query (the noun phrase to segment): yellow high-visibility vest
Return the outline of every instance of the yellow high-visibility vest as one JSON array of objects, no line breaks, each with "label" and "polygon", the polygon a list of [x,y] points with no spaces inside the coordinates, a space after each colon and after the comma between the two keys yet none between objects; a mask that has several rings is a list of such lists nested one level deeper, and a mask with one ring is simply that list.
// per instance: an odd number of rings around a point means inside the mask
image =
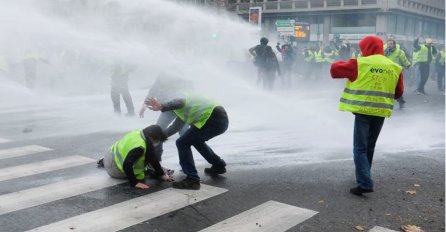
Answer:
[{"label": "yellow high-visibility vest", "polygon": [[[396,44],[395,50],[388,56],[387,57],[396,63],[402,66],[406,67],[410,66],[410,62],[407,58],[405,52],[402,50],[401,49],[399,44]],[[387,45],[384,45],[384,50],[388,49],[387,48]]]},{"label": "yellow high-visibility vest", "polygon": [[340,100],[339,110],[368,115],[383,117],[390,117],[393,110],[395,89],[397,85],[400,74],[402,70],[401,66],[395,63],[383,55],[372,55],[365,57],[361,57],[357,59],[358,65],[358,74],[357,78],[354,82],[348,81],[346,85],[342,96]]},{"label": "yellow high-visibility vest", "polygon": [[420,50],[418,51],[417,60],[419,62],[427,62],[428,60],[428,50],[427,45],[426,47],[423,43],[421,46],[420,44]]},{"label": "yellow high-visibility vest", "polygon": [[174,112],[185,124],[193,125],[198,128],[202,128],[210,117],[213,111],[217,104],[206,98],[199,96],[190,95],[186,97],[186,102],[184,107],[180,109],[174,110]]},{"label": "yellow high-visibility vest", "polygon": [[123,173],[125,173],[123,168],[123,164],[127,156],[130,151],[136,148],[142,148],[145,154],[137,160],[133,166],[133,171],[135,175],[138,180],[143,180],[145,176],[145,161],[146,143],[143,137],[141,130],[136,130],[128,133],[122,138],[114,144],[112,145],[111,150],[114,157],[114,160],[119,170]]},{"label": "yellow high-visibility vest", "polygon": [[321,63],[325,61],[322,55],[322,50],[317,50],[319,51],[315,51],[314,54],[314,58],[316,63]]}]

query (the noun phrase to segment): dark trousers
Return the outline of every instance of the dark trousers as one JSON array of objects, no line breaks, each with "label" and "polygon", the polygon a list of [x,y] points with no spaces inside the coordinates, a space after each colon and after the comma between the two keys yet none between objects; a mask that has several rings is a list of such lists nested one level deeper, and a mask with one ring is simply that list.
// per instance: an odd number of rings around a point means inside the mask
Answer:
[{"label": "dark trousers", "polygon": [[419,64],[420,80],[418,84],[417,91],[422,92],[420,93],[425,93],[425,92],[424,88],[429,76],[430,66],[431,65],[427,62],[420,62]]},{"label": "dark trousers", "polygon": [[188,178],[199,181],[200,180],[195,165],[192,153],[191,146],[194,146],[197,151],[205,158],[208,163],[218,166],[225,166],[225,163],[205,142],[223,133],[227,130],[229,122],[227,115],[223,107],[216,107],[205,125],[199,129],[191,124],[190,128],[186,132],[177,139],[176,144],[179,155],[180,164],[184,173]]},{"label": "dark trousers", "polygon": [[130,93],[128,87],[116,87],[112,86],[111,89],[111,97],[113,104],[114,112],[117,113],[121,113],[120,100],[120,96],[122,95],[124,101],[127,109],[128,114],[134,114],[134,107]]},{"label": "dark trousers", "polygon": [[[281,70],[282,70],[281,80],[282,86],[290,88],[292,84],[292,80],[293,68],[294,62],[291,60],[286,61],[282,62]],[[275,70],[274,73],[276,72]],[[275,77],[275,74],[274,75]]]},{"label": "dark trousers", "polygon": [[381,130],[384,123],[385,118],[381,117],[358,114],[355,115],[354,132],[354,147],[353,151],[354,155],[355,171],[357,183],[361,188],[366,189],[373,189],[373,182],[371,176],[371,170],[373,159],[374,152],[376,143]]},{"label": "dark trousers", "polygon": [[438,90],[443,91],[445,90],[445,66],[440,66],[440,65],[436,67],[437,75],[437,86]]},{"label": "dark trousers", "polygon": [[276,71],[275,69],[273,70],[264,70],[262,73],[263,86],[265,90],[272,91],[276,77]]}]

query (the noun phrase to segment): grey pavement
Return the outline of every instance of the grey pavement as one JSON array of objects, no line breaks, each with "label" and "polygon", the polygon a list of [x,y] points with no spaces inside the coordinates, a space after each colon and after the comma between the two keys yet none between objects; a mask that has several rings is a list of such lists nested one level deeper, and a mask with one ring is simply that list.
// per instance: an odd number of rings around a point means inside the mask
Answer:
[{"label": "grey pavement", "polygon": [[[200,231],[232,217],[238,217],[249,210],[272,201],[290,206],[294,210],[301,212],[311,211],[317,214],[302,213],[300,220],[292,218],[287,222],[276,219],[276,229],[268,229],[267,218],[276,216],[278,212],[272,211],[262,216],[253,212],[250,219],[239,219],[255,225],[257,230],[274,231],[359,231],[354,227],[361,226],[366,232],[378,226],[398,232],[403,225],[416,225],[427,231],[444,231],[445,225],[445,157],[444,142],[437,142],[415,149],[388,150],[384,140],[382,147],[379,142],[372,169],[376,192],[360,197],[349,194],[348,189],[355,186],[354,167],[349,146],[344,150],[325,150],[315,153],[303,144],[296,145],[293,140],[292,132],[271,133],[263,128],[239,129],[235,128],[223,139],[213,143],[228,164],[228,172],[218,177],[204,176],[203,169],[208,166],[197,154],[197,166],[204,185],[218,188],[220,192],[203,199],[191,192],[187,201],[177,199],[171,191],[171,183],[164,183],[151,179],[146,181],[152,186],[146,191],[132,189],[125,183],[95,188],[90,191],[70,185],[73,179],[104,174],[104,170],[96,168],[94,161],[117,139],[122,135],[126,128],[115,131],[100,128],[109,124],[92,123],[89,130],[75,131],[76,124],[85,122],[81,114],[78,120],[69,115],[54,113],[66,109],[55,107],[43,110],[34,109],[32,119],[34,130],[26,133],[22,130],[27,121],[23,119],[21,107],[3,108],[0,117],[0,142],[0,151],[32,145],[37,145],[51,149],[21,156],[0,159],[0,174],[6,179],[0,182],[0,212],[5,209],[6,203],[18,208],[19,197],[6,197],[24,194],[31,189],[36,195],[44,194],[35,199],[48,199],[41,204],[25,202],[20,204],[37,204],[33,206],[17,209],[0,215],[1,232],[24,231],[79,217],[84,227],[94,223],[100,223],[101,219],[89,219],[89,215],[96,212],[104,216],[109,214],[108,209],[145,197],[156,199],[143,205],[150,210],[141,212],[141,220],[132,221],[140,217],[130,216],[125,220],[131,223],[121,231]],[[404,120],[403,114],[409,114],[421,111],[431,111],[431,116],[425,120],[437,120],[438,125],[444,127],[444,96],[437,93],[430,94],[428,99],[408,92],[406,109],[396,112],[395,118]],[[87,163],[53,169],[16,178],[7,179],[11,175],[22,166],[42,162],[40,166],[46,168],[46,162],[77,155],[83,157]],[[176,179],[184,178],[178,167],[173,137],[167,144],[164,164],[176,168]],[[179,200],[178,205],[164,211],[149,204],[168,204],[165,199]],[[129,127],[144,125],[125,118],[115,118],[113,123],[133,124]],[[256,139],[260,146],[246,138],[260,135],[281,136],[276,139],[269,137],[264,140]],[[66,227],[67,231],[80,231],[77,225]],[[89,99],[92,105],[101,105],[101,100]],[[130,215],[132,209],[122,215],[118,214],[113,217]],[[59,199],[58,190],[67,195]],[[292,142],[283,142],[288,136],[292,137]],[[424,131],[420,138],[431,133]],[[75,130],[74,134],[61,132]],[[389,122],[388,128],[396,127]],[[285,226],[290,220],[295,222]]]}]

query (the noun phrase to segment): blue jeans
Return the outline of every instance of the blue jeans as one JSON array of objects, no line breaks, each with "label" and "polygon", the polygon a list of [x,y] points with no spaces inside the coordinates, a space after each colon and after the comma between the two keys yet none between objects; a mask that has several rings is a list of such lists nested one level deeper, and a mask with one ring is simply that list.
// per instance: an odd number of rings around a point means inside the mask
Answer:
[{"label": "blue jeans", "polygon": [[229,122],[226,113],[222,107],[216,107],[205,125],[200,129],[191,125],[189,129],[177,139],[176,144],[179,155],[180,164],[185,175],[190,179],[198,181],[200,180],[195,165],[192,153],[191,146],[194,146],[197,151],[205,158],[208,163],[217,166],[225,166],[226,164],[205,142],[223,133],[227,130]]},{"label": "blue jeans", "polygon": [[373,182],[371,176],[371,170],[373,158],[375,147],[378,137],[383,125],[385,118],[381,117],[358,114],[355,114],[354,135],[354,147],[353,151],[354,155],[355,170],[356,178],[358,186],[364,189],[373,189]]}]

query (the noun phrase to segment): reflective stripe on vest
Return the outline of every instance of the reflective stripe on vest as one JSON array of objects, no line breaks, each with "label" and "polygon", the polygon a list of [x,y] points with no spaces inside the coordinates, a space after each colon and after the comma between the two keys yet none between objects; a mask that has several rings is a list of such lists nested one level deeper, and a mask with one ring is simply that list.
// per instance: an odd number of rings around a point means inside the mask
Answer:
[{"label": "reflective stripe on vest", "polygon": [[145,154],[135,162],[133,166],[133,171],[137,179],[140,180],[144,179],[145,173],[144,175],[145,167],[145,159],[146,145],[145,141],[141,135],[142,131],[136,130],[128,133],[121,139],[111,146],[112,151],[114,158],[114,160],[119,170],[123,173],[125,173],[123,168],[123,164],[127,156],[130,151],[136,148],[142,148]]},{"label": "reflective stripe on vest", "polygon": [[417,51],[418,52],[414,52],[416,51],[412,52],[412,65],[414,65],[418,63],[419,62],[418,57],[419,52]]},{"label": "reflective stripe on vest", "polygon": [[315,62],[318,63],[324,62],[324,58],[322,56],[322,50],[321,50],[314,52]]},{"label": "reflective stripe on vest", "polygon": [[358,66],[358,78],[353,82],[348,81],[347,83],[340,101],[339,109],[343,111],[383,117],[390,117],[393,109],[395,89],[402,69],[401,67],[389,59],[382,55],[374,55],[370,56],[357,58]]},{"label": "reflective stripe on vest", "polygon": [[202,128],[210,117],[214,109],[218,105],[213,102],[205,98],[198,96],[186,96],[186,102],[184,107],[180,109],[174,111],[177,116],[184,122],[189,125],[193,125],[198,128]]},{"label": "reflective stripe on vest", "polygon": [[335,60],[333,58],[335,52],[333,51],[330,53],[328,53],[324,52],[324,58],[325,62],[330,63],[334,63]]}]

